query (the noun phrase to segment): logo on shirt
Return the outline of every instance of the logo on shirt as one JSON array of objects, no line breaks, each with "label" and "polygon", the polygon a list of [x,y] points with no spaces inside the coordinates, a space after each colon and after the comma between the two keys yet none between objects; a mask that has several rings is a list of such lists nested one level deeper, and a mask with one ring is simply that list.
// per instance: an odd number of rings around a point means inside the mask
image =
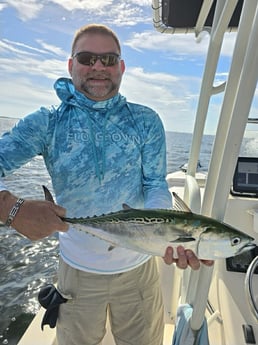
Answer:
[{"label": "logo on shirt", "polygon": [[111,142],[115,143],[122,142],[133,143],[139,145],[141,142],[140,137],[136,135],[129,135],[125,133],[120,132],[104,133],[100,132],[92,133],[88,130],[73,130],[75,131],[69,133],[68,136],[69,141],[73,141],[78,143],[83,142],[91,142],[93,141],[97,143],[98,142]]}]

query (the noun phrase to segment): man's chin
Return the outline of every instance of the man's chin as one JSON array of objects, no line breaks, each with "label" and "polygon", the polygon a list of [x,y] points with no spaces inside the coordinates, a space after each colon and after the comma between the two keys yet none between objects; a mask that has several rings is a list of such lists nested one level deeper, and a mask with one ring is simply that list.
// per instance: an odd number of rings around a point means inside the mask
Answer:
[{"label": "man's chin", "polygon": [[87,90],[82,90],[83,93],[89,98],[96,101],[100,101],[108,99],[113,97],[119,91],[115,90],[106,89],[94,88],[87,88]]}]

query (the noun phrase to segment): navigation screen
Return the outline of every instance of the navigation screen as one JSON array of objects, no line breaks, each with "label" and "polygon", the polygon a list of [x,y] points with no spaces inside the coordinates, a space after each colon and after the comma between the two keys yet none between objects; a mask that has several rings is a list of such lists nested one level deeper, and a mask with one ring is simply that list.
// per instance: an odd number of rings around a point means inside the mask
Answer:
[{"label": "navigation screen", "polygon": [[233,180],[233,192],[244,193],[249,193],[253,194],[258,195],[258,158],[250,157],[239,157],[237,163]]}]

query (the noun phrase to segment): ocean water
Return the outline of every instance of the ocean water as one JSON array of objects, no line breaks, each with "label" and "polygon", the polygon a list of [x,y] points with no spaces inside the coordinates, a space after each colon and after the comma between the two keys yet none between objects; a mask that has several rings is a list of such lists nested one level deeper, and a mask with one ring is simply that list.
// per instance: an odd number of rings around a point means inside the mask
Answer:
[{"label": "ocean water", "polygon": [[[55,280],[58,258],[58,241],[55,235],[40,241],[32,242],[19,234],[14,230],[6,228],[1,228],[0,237],[0,344],[16,345],[27,326],[39,308],[37,299],[37,295],[41,286],[47,283],[51,283]],[[21,168],[5,180],[7,187],[14,193],[24,198],[42,199],[44,198],[41,186],[43,184],[51,188],[51,182],[41,157],[35,157],[32,161]],[[184,133],[166,132],[167,148],[167,158],[168,166],[167,171],[172,172],[178,170],[180,166],[188,161],[190,147],[192,138],[191,134]],[[200,157],[201,170],[207,171],[211,153],[214,137],[212,136],[204,136]],[[4,118],[0,118],[0,134],[4,132],[13,126],[16,120]],[[246,142],[244,153],[254,149],[257,153],[258,142],[250,139]]]},{"label": "ocean water", "polygon": [[[22,236],[13,229],[5,228],[0,228],[0,335],[0,344],[16,345],[31,320],[39,308],[39,304],[37,300],[37,295],[41,286],[47,283],[51,283],[55,280],[58,257],[58,241],[56,237],[52,236],[41,241],[32,242]],[[15,194],[25,198],[37,198],[42,199],[43,195],[41,185],[51,186],[51,182],[41,157],[35,157],[32,161],[21,168],[12,175],[5,179],[6,186]],[[0,118],[0,135],[13,126],[16,120]]]}]

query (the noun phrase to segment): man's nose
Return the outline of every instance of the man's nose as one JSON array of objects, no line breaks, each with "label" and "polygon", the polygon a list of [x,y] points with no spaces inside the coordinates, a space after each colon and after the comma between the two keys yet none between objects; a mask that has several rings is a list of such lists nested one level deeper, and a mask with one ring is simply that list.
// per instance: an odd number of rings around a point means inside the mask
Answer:
[{"label": "man's nose", "polygon": [[101,61],[100,58],[97,58],[96,62],[92,66],[93,69],[98,69],[98,70],[102,69],[106,68],[105,67]]}]

